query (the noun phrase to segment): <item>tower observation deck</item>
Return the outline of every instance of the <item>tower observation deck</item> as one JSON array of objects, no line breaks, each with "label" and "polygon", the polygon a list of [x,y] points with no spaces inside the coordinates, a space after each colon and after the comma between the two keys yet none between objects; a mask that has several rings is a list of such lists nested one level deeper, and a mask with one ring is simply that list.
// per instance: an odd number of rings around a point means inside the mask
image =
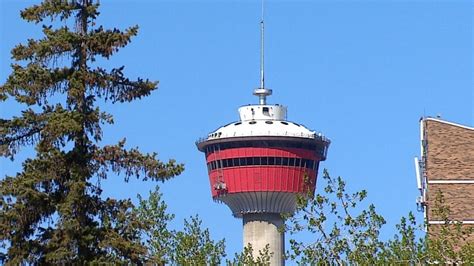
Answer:
[{"label": "tower observation deck", "polygon": [[212,132],[205,138],[198,140],[196,144],[199,150],[205,154],[213,200],[225,203],[230,209],[235,217],[243,218],[244,230],[244,247],[250,242],[256,254],[268,244],[272,254],[271,265],[284,265],[284,235],[279,229],[284,223],[280,214],[293,214],[296,208],[296,200],[298,194],[314,193],[316,184],[319,162],[325,160],[330,141],[320,133],[311,130],[300,124],[287,120],[287,108],[279,104],[266,104],[266,97],[271,95],[272,91],[264,88],[258,88],[253,92],[259,99],[259,104],[242,106],[238,110],[240,116],[239,120],[223,126]]}]

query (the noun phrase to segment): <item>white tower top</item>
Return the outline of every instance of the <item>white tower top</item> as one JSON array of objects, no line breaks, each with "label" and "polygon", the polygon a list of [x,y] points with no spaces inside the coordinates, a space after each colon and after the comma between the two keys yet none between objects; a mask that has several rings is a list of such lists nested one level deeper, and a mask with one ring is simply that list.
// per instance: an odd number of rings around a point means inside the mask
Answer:
[{"label": "white tower top", "polygon": [[261,104],[257,105],[249,105],[240,107],[238,110],[240,118],[240,121],[263,120],[286,120],[287,116],[287,107],[280,105],[272,105]]}]

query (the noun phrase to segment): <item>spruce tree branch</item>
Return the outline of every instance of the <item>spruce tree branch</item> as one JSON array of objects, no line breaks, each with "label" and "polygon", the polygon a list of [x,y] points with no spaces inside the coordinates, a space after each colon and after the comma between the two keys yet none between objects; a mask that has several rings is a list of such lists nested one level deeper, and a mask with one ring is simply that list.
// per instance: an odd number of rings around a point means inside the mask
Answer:
[{"label": "spruce tree branch", "polygon": [[12,57],[16,60],[30,60],[36,63],[48,63],[51,58],[56,58],[68,53],[74,52],[78,47],[82,41],[82,36],[70,30],[67,26],[54,30],[50,27],[43,26],[43,31],[45,38],[37,40],[29,39],[27,44],[18,44],[12,51]]},{"label": "spruce tree branch", "polygon": [[132,37],[137,35],[138,31],[138,26],[135,26],[128,28],[124,31],[114,28],[110,30],[104,30],[102,26],[96,29],[89,32],[85,40],[85,44],[87,48],[89,56],[92,59],[96,55],[100,55],[108,59],[112,55],[120,49],[130,43]]},{"label": "spruce tree branch", "polygon": [[41,105],[48,103],[48,97],[52,95],[56,92],[64,93],[68,89],[69,79],[72,74],[72,69],[66,67],[50,69],[35,63],[31,63],[24,67],[17,64],[12,64],[13,72],[8,78],[5,84],[0,87],[0,94],[9,95],[15,97],[17,101],[30,105],[36,104]]},{"label": "spruce tree branch", "polygon": [[0,156],[9,157],[13,160],[13,156],[17,153],[19,147],[22,146],[33,143],[35,138],[34,136],[38,134],[42,130],[39,128],[33,128],[28,131],[22,134],[17,134],[12,137],[3,137],[3,135],[0,139]]},{"label": "spruce tree branch", "polygon": [[[50,17],[52,21],[55,18],[59,16],[60,20],[65,20],[74,14],[74,12],[81,10],[82,6],[79,1],[63,0],[44,0],[41,4],[32,6],[23,10],[21,13],[22,18],[28,21],[37,23],[42,22],[45,18]],[[100,4],[96,3],[87,5],[88,17],[95,19],[98,14],[99,14],[97,10]]]},{"label": "spruce tree branch", "polygon": [[143,262],[143,258],[147,252],[146,248],[139,242],[130,243],[130,239],[138,239],[141,237],[140,232],[144,228],[145,224],[138,219],[138,214],[135,210],[131,200],[117,200],[108,198],[104,201],[99,209],[103,222],[104,220],[101,240],[99,246],[104,249],[108,249],[110,254],[122,254],[129,258],[130,262],[137,265],[141,265]]},{"label": "spruce tree branch", "polygon": [[34,62],[49,63],[52,58],[56,58],[73,53],[82,47],[86,48],[87,60],[94,60],[95,55],[99,55],[107,59],[121,48],[126,46],[130,42],[132,37],[137,35],[138,31],[138,26],[130,27],[123,31],[116,28],[109,30],[104,30],[102,26],[96,29],[90,31],[86,34],[82,34],[77,32],[72,31],[66,26],[54,29],[50,26],[43,26],[44,38],[37,40],[29,39],[27,43],[17,45],[12,51],[12,57],[16,60],[30,60]]},{"label": "spruce tree branch", "polygon": [[101,68],[96,68],[98,69],[89,72],[88,77],[88,84],[91,89],[95,90],[96,95],[105,99],[106,100],[110,99],[113,102],[129,102],[135,99],[140,99],[141,97],[148,96],[151,92],[157,88],[157,82],[152,82],[147,79],[145,80],[139,78],[135,81],[132,81],[124,76],[123,71],[124,67],[112,69],[109,73],[105,70]]},{"label": "spruce tree branch", "polygon": [[[77,122],[78,113],[64,109],[60,104],[55,106],[45,106],[42,113],[36,113],[31,109],[22,112],[22,117],[15,117],[10,120],[6,120],[0,119],[0,151],[0,155],[13,157],[21,146],[34,145],[39,142],[41,145],[37,148],[43,148],[60,145],[64,146],[66,141],[76,132],[80,130],[80,126]],[[101,119],[98,116],[97,120]]]},{"label": "spruce tree branch", "polygon": [[[33,235],[38,228],[40,220],[50,215],[54,212],[54,208],[51,204],[52,199],[49,194],[49,186],[41,182],[44,176],[35,171],[38,171],[42,162],[39,160],[28,160],[25,165],[23,173],[19,173],[14,177],[6,176],[0,183],[1,204],[0,209],[2,215],[0,215],[0,240],[9,239],[15,239],[25,245],[29,245],[29,237]],[[19,190],[18,188],[26,184],[28,185],[27,189],[23,189]],[[51,171],[51,169],[44,168],[42,170]]]},{"label": "spruce tree branch", "polygon": [[96,149],[93,159],[94,168],[95,170],[101,178],[106,178],[106,171],[109,169],[118,174],[124,173],[126,182],[132,176],[138,177],[143,176],[144,181],[150,179],[155,180],[164,181],[180,174],[184,170],[184,166],[181,164],[176,164],[175,160],[171,160],[167,163],[164,163],[156,159],[156,153],[148,154],[143,154],[136,148],[128,150],[124,149],[125,140],[121,140],[117,145],[109,145],[100,149]]},{"label": "spruce tree branch", "polygon": [[33,112],[34,111],[30,109],[23,112],[23,117],[14,117],[13,119],[9,120],[0,119],[0,156],[10,157],[12,160],[14,155],[18,152],[19,147],[28,145],[32,145],[38,141],[38,136],[41,130],[45,126],[44,119],[45,114],[37,114]]}]

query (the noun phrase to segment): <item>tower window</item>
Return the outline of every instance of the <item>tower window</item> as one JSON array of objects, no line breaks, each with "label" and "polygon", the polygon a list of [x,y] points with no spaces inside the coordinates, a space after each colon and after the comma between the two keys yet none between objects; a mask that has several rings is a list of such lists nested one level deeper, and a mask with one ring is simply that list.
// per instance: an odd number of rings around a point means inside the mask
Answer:
[{"label": "tower window", "polygon": [[253,157],[253,165],[261,165],[261,160],[260,159],[262,158],[258,157]]},{"label": "tower window", "polygon": [[268,165],[275,165],[275,157],[268,157]]},{"label": "tower window", "polygon": [[291,166],[295,166],[295,158],[289,158],[289,162],[288,165]]},{"label": "tower window", "polygon": [[263,107],[262,110],[264,115],[269,116],[270,116],[269,109],[268,107]]},{"label": "tower window", "polygon": [[249,157],[231,158],[219,160],[212,161],[208,163],[208,170],[211,171],[222,168],[236,167],[243,166],[252,166],[267,165],[274,166],[272,165],[280,166],[301,167],[311,169],[317,168],[318,164],[314,161],[309,159],[296,158],[282,157],[268,157]]},{"label": "tower window", "polygon": [[247,157],[246,160],[246,165],[253,165],[253,158],[251,157]]},{"label": "tower window", "polygon": [[296,158],[295,161],[295,165],[296,167],[300,167],[301,165],[301,159],[300,158]]},{"label": "tower window", "polygon": [[276,157],[275,160],[275,165],[282,165],[282,158],[280,157]]}]

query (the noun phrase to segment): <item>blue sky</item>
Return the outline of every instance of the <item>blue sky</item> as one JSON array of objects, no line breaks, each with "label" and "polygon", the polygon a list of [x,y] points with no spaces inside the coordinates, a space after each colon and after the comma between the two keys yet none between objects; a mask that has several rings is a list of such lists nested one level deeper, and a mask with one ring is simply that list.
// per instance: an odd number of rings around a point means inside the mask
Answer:
[{"label": "blue sky", "polygon": [[[470,126],[474,125],[473,65],[473,2],[467,1],[268,1],[266,5],[266,84],[274,93],[267,102],[288,105],[288,119],[324,133],[332,140],[327,159],[319,169],[327,168],[333,176],[343,176],[351,190],[368,189],[368,199],[388,221],[383,233],[386,237],[394,233],[394,226],[404,214],[416,210],[415,199],[417,195],[413,157],[419,154],[419,117],[440,115],[445,119]],[[215,238],[226,238],[229,255],[241,249],[242,221],[234,218],[226,206],[212,202],[204,157],[195,147],[194,142],[219,126],[238,119],[237,108],[241,105],[258,102],[251,92],[259,83],[259,35],[260,1],[120,1],[102,0],[101,15],[96,23],[109,27],[125,28],[136,24],[140,26],[139,35],[109,61],[101,62],[104,67],[126,66],[125,71],[131,78],[144,77],[160,81],[159,89],[146,99],[126,104],[101,104],[102,108],[115,115],[115,125],[105,127],[103,144],[114,143],[126,136],[129,148],[137,146],[147,152],[158,152],[161,159],[173,158],[185,164],[186,170],[182,175],[161,185],[169,210],[177,216],[172,227],[180,227],[183,219],[198,212]],[[0,0],[0,83],[4,82],[10,71],[10,51],[13,46],[30,38],[40,37],[41,27],[19,19],[19,10],[29,5],[29,1]],[[122,177],[111,175],[104,183],[105,196],[136,198],[137,193],[146,194],[156,184],[134,180],[125,185]],[[13,161],[0,159],[0,177],[18,171],[22,160],[32,155],[32,149],[26,149]],[[0,105],[1,118],[17,115],[22,108],[10,100]]]}]

